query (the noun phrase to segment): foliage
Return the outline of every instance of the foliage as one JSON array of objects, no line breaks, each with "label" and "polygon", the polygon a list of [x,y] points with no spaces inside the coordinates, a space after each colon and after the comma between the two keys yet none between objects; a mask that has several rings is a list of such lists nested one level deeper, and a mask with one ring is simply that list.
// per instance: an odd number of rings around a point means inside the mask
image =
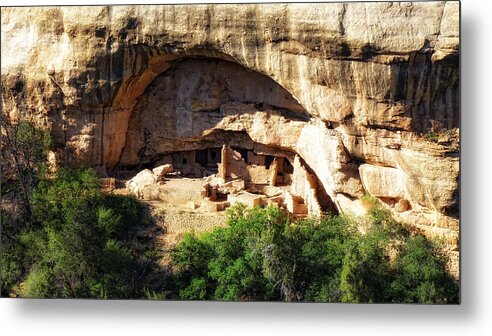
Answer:
[{"label": "foliage", "polygon": [[421,236],[415,236],[408,239],[406,244],[400,254],[395,266],[396,275],[391,285],[391,289],[393,296],[394,302],[435,303],[454,303],[459,301],[459,288],[457,284],[445,270],[444,260],[439,255],[437,245]]},{"label": "foliage", "polygon": [[53,272],[48,269],[48,268],[40,266],[32,269],[28,275],[26,281],[25,280],[24,294],[26,297],[35,298],[45,298],[54,296],[53,288],[52,284],[54,280],[53,277]]},{"label": "foliage", "polygon": [[[30,225],[32,206],[32,197],[33,191],[39,180],[46,177],[48,166],[46,158],[48,151],[51,146],[51,139],[48,132],[35,128],[29,121],[21,121],[17,123],[8,123],[5,118],[1,118],[1,154],[2,158],[1,165],[1,188],[2,198],[8,198],[11,205],[8,213],[2,209],[1,225],[2,227],[0,244],[2,248],[1,265],[1,281],[2,293],[13,287],[26,270],[22,262],[23,246],[29,238],[20,233]],[[29,254],[26,259],[33,258]]]},{"label": "foliage", "polygon": [[[22,248],[17,239],[12,239],[12,238],[8,240],[9,244],[10,245],[2,244],[1,265],[1,279],[2,295],[5,288],[5,293],[9,289],[13,287],[21,276],[23,271],[22,262]],[[2,226],[7,221],[7,217],[2,216]],[[5,232],[2,232],[2,238],[3,238]],[[8,239],[2,239],[5,243]]]},{"label": "foliage", "polygon": [[[438,253],[435,244],[421,236],[412,236],[381,207],[374,205],[364,220],[367,227],[364,233],[358,232],[358,222],[343,216],[324,216],[292,221],[276,207],[247,209],[240,205],[230,209],[228,226],[199,236],[188,234],[173,252],[173,262],[181,274],[175,290],[182,299],[315,301],[320,302],[397,302],[458,303],[458,283],[445,271],[445,258]],[[395,252],[392,258],[389,252],[392,248]]]},{"label": "foliage", "polygon": [[13,191],[19,196],[22,201],[21,203],[27,216],[29,215],[31,206],[30,201],[31,192],[37,183],[39,179],[45,177],[48,169],[47,157],[48,151],[51,146],[51,137],[47,131],[36,128],[29,122],[24,120],[17,123],[8,124],[3,117],[1,122],[2,140],[1,144],[2,160],[2,195]]},{"label": "foliage", "polygon": [[191,281],[190,285],[186,287],[187,288],[181,290],[179,294],[182,299],[191,300],[201,300],[206,299],[207,289],[207,281],[203,278],[193,278]]},{"label": "foliage", "polygon": [[[203,236],[199,239],[192,235],[186,235],[183,240],[177,247],[173,253],[173,259],[177,267],[182,270],[182,283],[186,284],[180,291],[181,298],[196,299],[236,300],[241,299],[260,299],[269,293],[269,284],[267,280],[261,277],[262,271],[262,265],[260,255],[257,246],[264,223],[268,223],[270,214],[255,208],[249,216],[242,205],[229,210],[229,227],[225,229],[219,228],[210,233]],[[263,221],[255,221],[256,216],[261,216]]]},{"label": "foliage", "polygon": [[92,169],[60,169],[54,178],[40,180],[32,194],[33,205],[31,221],[19,232],[13,234],[13,239],[7,247],[2,250],[2,293],[6,294],[23,281],[19,291],[22,296],[35,297],[76,297],[121,298],[141,297],[143,289],[137,280],[142,270],[139,256],[127,246],[128,232],[140,220],[141,208],[137,201],[129,197],[103,195],[100,189],[98,179]]},{"label": "foliage", "polygon": [[390,272],[389,261],[385,254],[384,248],[385,240],[381,235],[375,232],[370,232],[363,236],[360,235],[350,241],[342,266],[340,282],[340,289],[342,293],[342,302],[386,302],[386,289],[390,281]]}]

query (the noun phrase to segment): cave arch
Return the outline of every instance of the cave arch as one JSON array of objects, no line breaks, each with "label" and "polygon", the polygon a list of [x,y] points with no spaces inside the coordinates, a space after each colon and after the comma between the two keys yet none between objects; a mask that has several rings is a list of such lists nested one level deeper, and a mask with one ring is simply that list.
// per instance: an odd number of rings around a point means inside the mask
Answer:
[{"label": "cave arch", "polygon": [[[170,159],[185,165],[195,161],[195,151],[219,148],[224,145],[235,146],[239,150],[247,147],[255,155],[259,155],[263,164],[268,156],[288,158],[289,164],[294,164],[294,157],[302,155],[295,149],[304,128],[311,118],[310,114],[290,92],[270,77],[245,67],[223,54],[199,54],[167,55],[148,60],[149,66],[122,84],[114,100],[112,113],[108,115],[105,124],[110,129],[103,133],[107,144],[112,144],[104,149],[105,163],[109,170],[113,168],[152,166],[170,153],[180,152],[178,161]],[[309,188],[313,194],[331,194],[326,188],[326,182],[320,181],[314,170],[307,166],[306,161],[296,161],[298,169],[302,169],[310,187],[303,186],[298,192],[304,194]],[[234,136],[238,134],[246,135],[251,143],[244,147]],[[187,155],[193,151],[193,157]]]},{"label": "cave arch", "polygon": [[[100,164],[110,170],[118,164],[124,143],[125,134],[132,111],[134,105],[156,78],[184,59],[198,58],[219,60],[234,63],[247,70],[269,79],[277,86],[283,89],[301,106],[298,99],[283,86],[271,75],[262,72],[258,69],[249,67],[232,56],[224,52],[215,49],[201,48],[194,48],[187,50],[163,50],[136,45],[128,47],[119,47],[112,57],[111,67],[121,67],[121,79],[115,84],[117,88],[113,95],[112,103],[109,109],[110,113],[105,113],[103,119],[103,126],[101,131],[102,145]],[[301,108],[308,114],[307,109]]]},{"label": "cave arch", "polygon": [[[245,132],[250,136],[252,141],[268,147],[286,150],[293,152],[297,139],[295,135],[309,119],[308,113],[289,92],[269,78],[256,72],[250,71],[235,63],[223,60],[199,57],[179,58],[165,71],[156,78],[136,100],[131,109],[125,143],[117,164],[121,166],[130,166],[155,160],[158,155],[169,152],[202,149],[206,146],[221,146],[222,139],[217,138],[214,145],[213,133],[215,130]],[[293,135],[290,140],[280,139],[286,133],[276,129],[281,126],[291,128]]]}]

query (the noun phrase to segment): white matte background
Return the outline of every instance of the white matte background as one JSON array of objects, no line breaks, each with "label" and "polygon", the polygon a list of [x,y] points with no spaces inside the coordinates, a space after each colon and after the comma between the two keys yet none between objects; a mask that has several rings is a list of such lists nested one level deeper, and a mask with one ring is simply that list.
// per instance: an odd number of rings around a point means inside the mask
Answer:
[{"label": "white matte background", "polygon": [[[77,300],[34,300],[0,299],[0,335],[119,335],[162,335],[166,334],[185,335],[324,335],[333,333],[348,335],[492,335],[491,254],[492,237],[491,204],[492,187],[490,181],[492,170],[492,112],[488,98],[492,96],[491,82],[492,78],[491,68],[492,20],[491,1],[462,0],[461,60],[462,116],[461,140],[462,156],[462,194],[461,221],[462,231],[462,304],[458,306],[310,304],[185,302],[109,301]],[[28,1],[2,0],[1,5],[122,4],[136,1],[95,0],[91,1]],[[193,1],[154,1],[148,0],[144,3],[177,3]]]}]

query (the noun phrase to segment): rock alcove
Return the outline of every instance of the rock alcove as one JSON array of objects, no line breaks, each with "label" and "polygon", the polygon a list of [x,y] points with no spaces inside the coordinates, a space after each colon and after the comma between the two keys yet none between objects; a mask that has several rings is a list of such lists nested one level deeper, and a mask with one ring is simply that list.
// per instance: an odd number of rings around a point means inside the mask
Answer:
[{"label": "rock alcove", "polygon": [[[310,120],[309,114],[287,90],[270,78],[255,71],[251,71],[236,63],[216,58],[190,57],[175,60],[149,84],[142,94],[136,98],[130,110],[127,129],[119,160],[111,171],[131,170],[139,171],[145,168],[152,168],[165,164],[171,165],[178,176],[199,178],[215,175],[218,179],[212,180],[212,187],[221,189],[224,184],[233,181],[236,186],[241,185],[240,190],[224,190],[225,194],[240,194],[229,198],[252,205],[262,205],[272,201],[285,207],[292,213],[300,215],[317,214],[326,211],[337,212],[336,207],[317,176],[296,151],[296,147],[301,131]],[[213,194],[205,189],[204,197],[218,202],[224,198],[220,192]],[[152,196],[144,192],[142,196],[158,198],[156,193]]]}]

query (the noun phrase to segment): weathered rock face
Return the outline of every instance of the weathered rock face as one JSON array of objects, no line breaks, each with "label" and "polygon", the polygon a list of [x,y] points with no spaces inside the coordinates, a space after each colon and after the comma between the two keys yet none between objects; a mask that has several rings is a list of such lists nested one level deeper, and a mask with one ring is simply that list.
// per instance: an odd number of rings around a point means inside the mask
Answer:
[{"label": "weathered rock face", "polygon": [[458,237],[459,134],[459,2],[419,2],[412,3],[247,4],[230,5],[2,8],[2,44],[1,53],[2,111],[8,119],[29,118],[50,129],[63,162],[106,167],[109,171],[116,166],[129,166],[156,159],[168,152],[221,146],[227,138],[229,144],[245,137],[264,150],[278,151],[299,156],[341,212],[359,212],[359,197],[366,193],[378,197],[401,219],[437,234]]}]

